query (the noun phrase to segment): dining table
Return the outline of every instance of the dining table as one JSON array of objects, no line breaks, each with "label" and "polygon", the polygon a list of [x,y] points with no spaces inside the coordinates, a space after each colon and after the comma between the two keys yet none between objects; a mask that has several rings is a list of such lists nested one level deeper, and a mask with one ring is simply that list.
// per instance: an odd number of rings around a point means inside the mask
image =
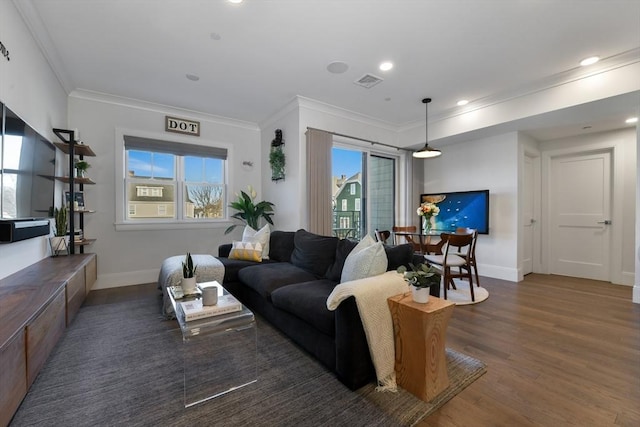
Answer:
[{"label": "dining table", "polygon": [[397,245],[407,243],[411,243],[414,245],[415,251],[424,255],[427,254],[442,254],[442,248],[444,244],[444,241],[441,237],[441,233],[446,231],[433,229],[426,233],[419,231],[412,232],[406,231],[397,231],[393,232],[393,242]]}]

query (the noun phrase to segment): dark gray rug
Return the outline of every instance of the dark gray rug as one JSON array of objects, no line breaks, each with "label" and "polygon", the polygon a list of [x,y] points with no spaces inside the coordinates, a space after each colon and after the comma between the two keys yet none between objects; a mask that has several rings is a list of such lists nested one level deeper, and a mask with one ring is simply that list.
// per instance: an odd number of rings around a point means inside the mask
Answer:
[{"label": "dark gray rug", "polygon": [[12,421],[11,426],[233,426],[249,425],[256,426],[385,426],[412,425],[435,410],[484,373],[487,369],[481,361],[447,349],[448,366],[451,386],[431,403],[425,403],[402,389],[398,393],[376,392],[373,383],[354,392],[341,384],[333,374],[262,319],[258,317],[258,382],[212,400],[184,409],[183,401],[182,362],[180,356],[181,337],[175,321],[160,320],[158,300],[151,298],[121,303],[82,307],[37,378]]}]

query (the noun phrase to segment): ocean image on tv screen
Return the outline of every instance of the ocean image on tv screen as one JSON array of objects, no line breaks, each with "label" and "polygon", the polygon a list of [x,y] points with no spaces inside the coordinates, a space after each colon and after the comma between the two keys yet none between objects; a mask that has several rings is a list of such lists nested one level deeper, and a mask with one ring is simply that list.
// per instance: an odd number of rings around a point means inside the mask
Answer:
[{"label": "ocean image on tv screen", "polygon": [[[440,231],[453,232],[459,227],[464,227],[477,229],[479,233],[485,234],[488,233],[488,192],[482,191],[476,192],[442,193],[445,199],[436,203],[440,210],[439,214],[435,218],[435,229]],[[435,195],[423,195],[422,200],[433,197]]]}]

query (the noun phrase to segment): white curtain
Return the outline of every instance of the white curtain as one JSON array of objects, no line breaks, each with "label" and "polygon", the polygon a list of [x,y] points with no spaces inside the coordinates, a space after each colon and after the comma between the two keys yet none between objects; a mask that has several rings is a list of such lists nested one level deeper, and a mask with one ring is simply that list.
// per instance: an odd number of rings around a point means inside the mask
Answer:
[{"label": "white curtain", "polygon": [[307,150],[307,201],[308,223],[308,231],[318,234],[328,236],[332,236],[332,215],[333,217],[331,198],[331,153],[333,140],[333,136],[331,133],[314,129],[308,129],[306,133]]}]

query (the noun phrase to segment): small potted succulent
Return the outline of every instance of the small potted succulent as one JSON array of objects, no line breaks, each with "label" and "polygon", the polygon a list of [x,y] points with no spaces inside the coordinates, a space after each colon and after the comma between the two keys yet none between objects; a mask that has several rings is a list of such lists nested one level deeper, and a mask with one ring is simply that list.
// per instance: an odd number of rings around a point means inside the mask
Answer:
[{"label": "small potted succulent", "polygon": [[403,266],[398,267],[397,272],[403,274],[403,278],[411,288],[414,301],[420,303],[427,303],[429,299],[430,291],[431,286],[440,286],[441,280],[441,272],[436,268],[423,263],[416,265],[409,263],[410,270]]},{"label": "small potted succulent", "polygon": [[183,279],[181,282],[181,286],[185,295],[193,294],[196,290],[196,274],[197,266],[194,265],[193,260],[191,255],[188,251],[182,264],[183,270]]}]

